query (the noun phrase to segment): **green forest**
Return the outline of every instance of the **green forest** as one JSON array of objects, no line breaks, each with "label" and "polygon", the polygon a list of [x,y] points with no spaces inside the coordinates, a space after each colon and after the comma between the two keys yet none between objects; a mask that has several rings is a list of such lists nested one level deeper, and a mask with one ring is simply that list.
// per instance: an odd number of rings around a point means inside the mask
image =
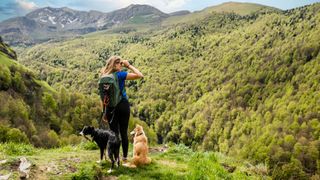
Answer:
[{"label": "green forest", "polygon": [[169,143],[183,144],[197,151],[209,151],[220,152],[229,156],[247,160],[254,164],[265,164],[272,179],[300,179],[319,178],[320,172],[320,57],[320,3],[284,11],[265,9],[246,14],[208,12],[194,19],[187,18],[175,23],[170,19],[164,21],[161,26],[145,28],[133,31],[110,30],[102,31],[60,42],[49,42],[30,47],[14,47],[18,55],[17,60],[9,47],[2,43],[0,55],[0,142],[19,142],[30,143],[37,147],[50,148],[79,143],[81,138],[76,135],[84,125],[93,125],[97,127],[100,114],[97,84],[100,69],[111,55],[118,55],[128,60],[144,74],[144,79],[127,83],[127,92],[131,106],[131,122],[143,122],[153,143]]}]

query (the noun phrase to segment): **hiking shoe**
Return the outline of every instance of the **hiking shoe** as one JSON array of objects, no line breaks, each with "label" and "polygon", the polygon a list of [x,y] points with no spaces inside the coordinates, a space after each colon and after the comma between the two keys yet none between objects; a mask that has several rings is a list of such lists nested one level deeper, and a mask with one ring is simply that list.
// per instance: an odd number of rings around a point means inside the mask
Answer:
[{"label": "hiking shoe", "polygon": [[128,161],[129,160],[125,157],[122,158],[122,163],[127,163]]}]

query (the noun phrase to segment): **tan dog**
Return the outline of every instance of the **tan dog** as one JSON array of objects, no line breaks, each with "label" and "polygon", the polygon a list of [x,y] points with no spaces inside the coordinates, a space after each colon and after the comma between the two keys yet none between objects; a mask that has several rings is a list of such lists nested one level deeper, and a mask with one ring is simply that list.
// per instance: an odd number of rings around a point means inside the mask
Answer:
[{"label": "tan dog", "polygon": [[148,156],[148,140],[143,130],[143,127],[137,124],[136,127],[130,134],[134,134],[133,151],[133,157],[130,163],[124,164],[124,166],[134,168],[138,166],[148,164],[151,162],[151,158],[149,157]]}]

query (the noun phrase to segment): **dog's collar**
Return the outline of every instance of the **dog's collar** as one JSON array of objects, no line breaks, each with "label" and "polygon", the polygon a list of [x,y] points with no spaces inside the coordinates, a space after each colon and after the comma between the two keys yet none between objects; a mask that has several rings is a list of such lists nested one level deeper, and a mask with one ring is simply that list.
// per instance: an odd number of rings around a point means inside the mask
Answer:
[{"label": "dog's collar", "polygon": [[93,139],[91,140],[85,135],[83,135],[87,140],[92,141],[93,141]]},{"label": "dog's collar", "polygon": [[143,135],[145,133],[141,132],[140,134],[137,134],[137,136]]}]

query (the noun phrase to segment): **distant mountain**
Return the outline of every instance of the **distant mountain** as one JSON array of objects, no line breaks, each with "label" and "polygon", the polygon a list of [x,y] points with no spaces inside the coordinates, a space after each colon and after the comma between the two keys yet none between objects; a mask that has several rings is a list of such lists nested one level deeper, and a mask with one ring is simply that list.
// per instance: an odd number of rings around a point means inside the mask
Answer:
[{"label": "distant mountain", "polygon": [[49,27],[49,29],[54,30],[61,30],[76,29],[90,27],[97,27],[101,26],[101,20],[105,20],[105,14],[101,12],[95,11],[83,12],[85,11],[77,11],[67,8],[55,8],[48,7],[44,8],[38,9],[26,15],[26,19],[27,18],[34,21],[38,24],[42,25],[44,27]]},{"label": "distant mountain", "polygon": [[123,22],[127,20],[136,16],[151,16],[154,21],[161,20],[161,19],[169,17],[169,15],[165,13],[164,13],[157,9],[151,6],[147,5],[130,5],[128,7],[114,11],[110,13],[107,13],[108,20],[110,21],[119,22]]},{"label": "distant mountain", "polygon": [[174,16],[174,14],[170,14],[171,16],[163,21],[162,24],[163,26],[174,25],[184,23],[197,22],[206,18],[207,17],[212,16],[213,13],[232,13],[237,14],[242,16],[249,15],[253,13],[262,12],[260,11],[267,12],[282,12],[279,9],[263,5],[252,3],[227,2],[219,5],[208,7],[200,11],[196,11],[192,13],[186,13],[182,16]]},{"label": "distant mountain", "polygon": [[170,16],[153,7],[146,5],[129,5],[131,6],[108,13],[104,13],[97,11],[89,11],[89,12],[73,10],[69,8],[55,8],[47,7],[38,9],[26,15],[27,16],[9,19],[0,23],[0,33],[3,37],[3,39],[11,45],[17,45],[21,44],[30,45],[49,40],[51,39],[75,36],[109,28],[115,25],[131,22],[130,20],[138,17],[144,19],[143,23],[156,23]]},{"label": "distant mountain", "polygon": [[227,2],[216,6],[212,6],[204,9],[203,11],[206,12],[226,13],[235,13],[241,15],[246,15],[259,11],[263,10],[268,11],[281,11],[279,9],[263,5],[252,3],[247,3],[231,2]]},{"label": "distant mountain", "polygon": [[137,5],[133,4],[125,8],[107,13],[96,11],[77,11],[66,7],[60,8],[55,8],[47,7],[38,9],[30,13],[23,17],[19,17],[6,20],[0,23],[0,33],[5,41],[13,46],[18,45],[31,45],[55,39],[61,39],[69,37],[73,37],[84,34],[101,30],[109,29],[113,27],[139,25],[144,24],[150,27],[149,24],[153,25],[158,24],[164,20],[169,19],[168,23],[162,23],[162,25],[175,24],[182,22],[187,22],[191,20],[197,20],[214,12],[221,13],[235,13],[240,15],[244,15],[265,9],[274,10],[275,8],[249,3],[238,3],[231,2],[207,8],[201,11],[191,13],[188,11],[180,11],[167,14],[149,5]]}]

